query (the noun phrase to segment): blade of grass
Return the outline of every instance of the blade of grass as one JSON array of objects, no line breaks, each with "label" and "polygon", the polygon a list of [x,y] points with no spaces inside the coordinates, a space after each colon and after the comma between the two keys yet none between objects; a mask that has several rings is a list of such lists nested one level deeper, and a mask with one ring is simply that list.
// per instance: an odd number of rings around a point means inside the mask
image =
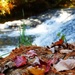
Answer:
[{"label": "blade of grass", "polygon": [[22,45],[31,45],[31,38],[30,37],[25,35],[26,25],[25,24],[21,25],[22,27],[21,28],[23,29],[20,29],[20,37],[19,42],[19,46]]}]

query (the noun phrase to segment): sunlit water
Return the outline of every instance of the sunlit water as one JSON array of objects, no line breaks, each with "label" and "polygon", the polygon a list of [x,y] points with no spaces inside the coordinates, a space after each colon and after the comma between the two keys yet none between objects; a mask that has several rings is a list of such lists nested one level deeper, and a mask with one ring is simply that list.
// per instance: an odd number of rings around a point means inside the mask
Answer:
[{"label": "sunlit water", "polygon": [[[71,43],[74,42],[75,42],[75,9],[62,9],[60,10],[55,10],[55,12],[53,11],[54,13],[51,14],[51,11],[46,12],[46,13],[36,17],[35,18],[40,21],[38,25],[34,27],[27,28],[25,34],[26,35],[30,35],[35,36],[35,37],[32,43],[33,45],[44,46],[50,45],[51,43],[56,41],[60,38],[56,35],[60,32],[62,36],[64,33],[67,40],[67,42]],[[11,22],[7,22],[3,24],[0,25],[0,27],[1,25],[0,30],[4,32],[5,33],[1,33],[0,36],[1,37],[3,37],[3,35],[10,37],[18,37],[20,34],[19,28],[15,28],[15,30],[11,30],[9,27],[10,25],[14,25],[17,24],[19,26],[24,23],[29,25],[30,24],[32,23],[28,20],[31,20],[31,17],[30,19],[26,20],[22,19],[24,20],[15,21]],[[1,47],[0,52],[1,55],[5,53],[9,52],[17,46],[11,45],[12,46],[7,45],[9,46]],[[34,21],[35,19],[32,18]]]}]

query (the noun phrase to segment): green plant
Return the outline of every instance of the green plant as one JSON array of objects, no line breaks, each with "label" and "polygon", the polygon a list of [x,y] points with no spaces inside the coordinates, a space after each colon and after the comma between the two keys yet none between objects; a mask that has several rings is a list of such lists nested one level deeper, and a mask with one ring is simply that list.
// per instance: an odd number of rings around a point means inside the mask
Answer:
[{"label": "green plant", "polygon": [[19,46],[22,45],[32,45],[31,41],[31,37],[30,36],[26,36],[25,34],[26,26],[24,23],[22,26],[21,24],[20,32],[19,45]]},{"label": "green plant", "polygon": [[56,35],[65,42],[67,42],[66,37],[63,33],[62,36],[60,32]]}]

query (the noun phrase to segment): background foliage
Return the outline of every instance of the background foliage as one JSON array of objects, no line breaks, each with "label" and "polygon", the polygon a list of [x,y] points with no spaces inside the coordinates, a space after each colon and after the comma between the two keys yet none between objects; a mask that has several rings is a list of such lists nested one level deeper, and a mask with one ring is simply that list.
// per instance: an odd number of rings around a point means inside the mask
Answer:
[{"label": "background foliage", "polygon": [[37,0],[0,0],[0,14],[5,14],[6,13],[10,14],[10,10],[14,7],[15,4],[16,7],[20,5],[25,4],[29,7],[34,6],[36,2],[37,6],[40,2],[42,6],[43,3],[46,7],[54,8],[52,7],[74,7],[74,3],[75,1],[73,0],[39,0],[41,1]]},{"label": "background foliage", "polygon": [[16,19],[15,18],[19,19],[24,18],[26,18],[33,15],[36,15],[49,9],[60,8],[69,8],[67,7],[71,8],[75,8],[75,0],[0,0],[0,21],[3,19],[7,19],[7,20],[12,18]]}]

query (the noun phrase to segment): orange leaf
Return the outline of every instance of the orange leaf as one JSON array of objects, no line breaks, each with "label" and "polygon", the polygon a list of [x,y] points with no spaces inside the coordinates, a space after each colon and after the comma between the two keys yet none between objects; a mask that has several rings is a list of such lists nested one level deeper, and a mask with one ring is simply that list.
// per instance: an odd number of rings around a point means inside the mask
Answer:
[{"label": "orange leaf", "polygon": [[45,68],[44,67],[40,68],[37,66],[33,67],[32,66],[28,67],[28,69],[29,70],[31,74],[36,75],[45,75]]}]

